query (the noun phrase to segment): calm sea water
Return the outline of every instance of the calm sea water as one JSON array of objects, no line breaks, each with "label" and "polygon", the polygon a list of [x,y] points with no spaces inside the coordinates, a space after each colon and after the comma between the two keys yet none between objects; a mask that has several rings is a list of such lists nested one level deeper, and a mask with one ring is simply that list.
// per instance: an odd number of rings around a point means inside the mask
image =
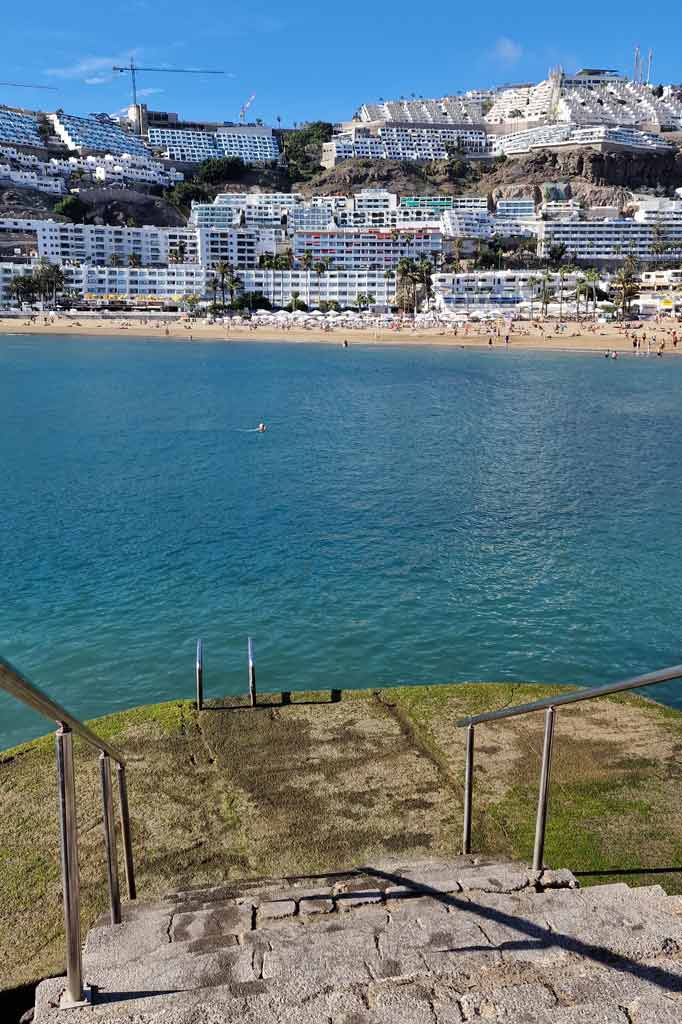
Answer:
[{"label": "calm sea water", "polygon": [[[518,680],[595,684],[682,661],[680,542],[682,522],[682,361],[494,351],[383,349],[286,344],[192,344],[4,338],[0,340],[0,446],[1,490],[0,652],[78,715],[91,716],[149,701],[192,696],[195,638],[205,639],[207,695],[243,692],[246,686],[246,637],[254,635],[259,685],[263,690],[367,686],[471,680]],[[46,731],[49,724],[0,695],[0,747]],[[650,695],[681,705],[674,683]],[[270,425],[266,435],[248,432],[262,418]]]}]

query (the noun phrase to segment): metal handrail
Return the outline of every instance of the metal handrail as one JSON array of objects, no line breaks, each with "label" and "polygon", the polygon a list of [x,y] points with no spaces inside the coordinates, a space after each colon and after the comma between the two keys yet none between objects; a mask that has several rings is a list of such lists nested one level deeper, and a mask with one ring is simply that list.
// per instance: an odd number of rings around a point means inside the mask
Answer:
[{"label": "metal handrail", "polygon": [[100,751],[105,753],[119,764],[126,765],[123,756],[110,744],[99,737],[91,730],[25,678],[19,671],[7,661],[0,657],[0,687],[14,697],[52,721],[68,725],[70,730]]},{"label": "metal handrail", "polygon": [[463,853],[471,854],[471,838],[474,762],[474,729],[476,725],[545,710],[545,724],[532,869],[538,873],[543,870],[545,837],[549,798],[550,776],[556,708],[629,690],[642,688],[664,682],[682,678],[682,665],[678,665],[602,686],[573,691],[567,694],[553,696],[528,703],[466,717],[457,721],[456,726],[467,729],[466,738],[463,828]]},{"label": "metal handrail", "polygon": [[104,740],[31,683],[10,663],[0,657],[0,688],[32,709],[57,723],[56,743],[60,828],[60,841],[66,946],[66,991],[62,1007],[81,1005],[84,1001],[80,931],[80,879],[78,858],[77,816],[73,753],[73,734],[77,735],[100,752],[100,773],[103,808],[103,822],[111,919],[113,925],[121,922],[121,910],[111,776],[111,759],[116,763],[125,870],[129,899],[136,899],[136,892],[124,758],[116,748]]}]

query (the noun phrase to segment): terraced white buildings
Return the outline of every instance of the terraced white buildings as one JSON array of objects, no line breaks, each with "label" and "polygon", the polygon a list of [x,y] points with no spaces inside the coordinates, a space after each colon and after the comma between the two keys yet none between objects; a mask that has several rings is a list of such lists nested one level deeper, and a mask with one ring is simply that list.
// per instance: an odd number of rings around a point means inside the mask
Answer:
[{"label": "terraced white buildings", "polygon": [[655,153],[672,151],[673,147],[663,136],[630,127],[609,127],[605,125],[594,125],[583,128],[571,123],[542,125],[503,135],[494,137],[491,148],[492,154],[517,155],[540,149],[557,149],[584,146],[607,152],[630,151],[641,151]]},{"label": "terraced white buildings", "polygon": [[212,158],[237,157],[247,164],[264,164],[278,161],[280,157],[279,147],[271,128],[263,126],[242,125],[220,126],[215,132],[195,131],[171,127],[166,128],[150,127],[148,133],[149,146],[161,152],[165,159],[197,163]]},{"label": "terraced white buildings", "polygon": [[126,154],[148,157],[149,152],[140,138],[124,130],[110,119],[105,117],[82,117],[58,112],[47,115],[56,135],[71,150],[76,150],[82,154],[97,152],[115,154]]}]

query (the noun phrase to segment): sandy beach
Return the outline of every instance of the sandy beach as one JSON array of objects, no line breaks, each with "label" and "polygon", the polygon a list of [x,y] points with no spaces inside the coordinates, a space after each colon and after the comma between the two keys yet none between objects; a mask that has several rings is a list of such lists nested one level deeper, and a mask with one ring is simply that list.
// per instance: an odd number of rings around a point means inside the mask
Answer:
[{"label": "sandy beach", "polygon": [[[658,323],[633,321],[625,325],[546,321],[515,322],[510,329],[502,323],[473,323],[464,326],[412,327],[408,325],[395,329],[369,327],[362,329],[337,326],[327,330],[296,325],[288,328],[207,323],[200,320],[189,321],[157,322],[145,318],[105,319],[61,315],[50,319],[39,316],[33,320],[0,317],[0,335],[81,336],[90,338],[117,339],[140,337],[162,341],[176,341],[325,343],[338,346],[345,342],[366,345],[432,345],[462,348],[473,347],[511,347],[530,350],[634,353],[633,334],[641,341],[639,355],[646,355],[648,343],[653,356],[663,341],[665,355],[682,354],[682,323],[668,319]],[[504,341],[508,331],[509,342]]]}]

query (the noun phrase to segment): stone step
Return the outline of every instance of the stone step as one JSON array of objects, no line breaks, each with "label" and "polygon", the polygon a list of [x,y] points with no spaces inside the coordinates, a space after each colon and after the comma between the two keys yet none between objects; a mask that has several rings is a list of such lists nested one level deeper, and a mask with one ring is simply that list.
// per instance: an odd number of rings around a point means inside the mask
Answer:
[{"label": "stone step", "polygon": [[[480,1020],[543,1024],[591,1022],[657,1024],[682,1021],[682,905],[657,885],[633,889],[622,883],[578,889],[570,872],[546,872],[537,880],[523,864],[480,864],[462,858],[450,863],[395,864],[314,878],[266,880],[179,893],[149,906],[126,907],[123,923],[111,929],[104,918],[87,936],[84,953],[84,978],[99,989],[93,1008],[69,1011],[69,1022],[159,1024],[271,1023],[326,1024],[448,1024]],[[64,1019],[53,1006],[64,983],[56,978],[38,987],[35,1020],[52,1024]]]}]

